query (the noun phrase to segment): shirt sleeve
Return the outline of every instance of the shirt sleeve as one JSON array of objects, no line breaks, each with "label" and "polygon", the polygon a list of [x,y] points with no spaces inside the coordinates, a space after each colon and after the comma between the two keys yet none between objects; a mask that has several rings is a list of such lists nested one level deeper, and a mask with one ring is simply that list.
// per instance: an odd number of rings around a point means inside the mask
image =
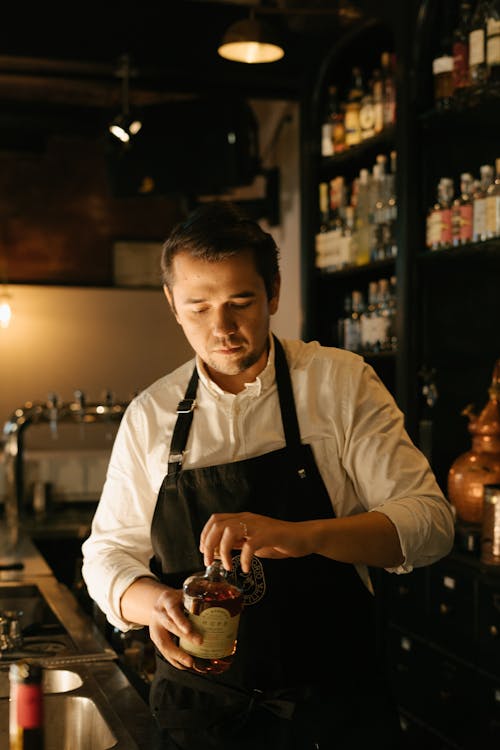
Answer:
[{"label": "shirt sleeve", "polygon": [[124,631],[142,626],[124,620],[121,613],[120,602],[123,593],[137,578],[145,576],[153,577],[149,567],[152,551],[150,535],[152,518],[156,502],[156,493],[151,485],[141,448],[146,442],[146,429],[136,402],[131,402],[121,422],[114,444],[103,490],[92,524],[91,534],[82,546],[83,560],[82,574],[90,595],[96,602],[112,625]]},{"label": "shirt sleeve", "polygon": [[371,367],[365,363],[356,390],[356,398],[343,404],[346,436],[344,447],[343,463],[358,496],[366,510],[382,512],[391,520],[397,531],[404,559],[402,565],[387,570],[398,573],[410,572],[414,568],[431,564],[450,552],[454,537],[454,520],[450,504],[443,495],[426,458],[412,442],[405,430],[403,416],[392,397]]}]

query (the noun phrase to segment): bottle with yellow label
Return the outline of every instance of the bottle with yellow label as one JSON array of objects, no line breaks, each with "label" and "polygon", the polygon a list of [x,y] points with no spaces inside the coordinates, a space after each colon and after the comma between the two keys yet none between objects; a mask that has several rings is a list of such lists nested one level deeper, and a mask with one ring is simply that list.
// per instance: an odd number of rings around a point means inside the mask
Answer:
[{"label": "bottle with yellow label", "polygon": [[196,573],[187,578],[183,585],[183,601],[185,613],[196,631],[202,635],[204,641],[198,646],[182,636],[179,641],[180,647],[194,657],[194,671],[205,674],[219,674],[229,669],[236,651],[238,630],[240,615],[243,608],[243,591],[228,579],[229,573],[224,568],[220,559],[215,559],[211,565],[203,572]]}]

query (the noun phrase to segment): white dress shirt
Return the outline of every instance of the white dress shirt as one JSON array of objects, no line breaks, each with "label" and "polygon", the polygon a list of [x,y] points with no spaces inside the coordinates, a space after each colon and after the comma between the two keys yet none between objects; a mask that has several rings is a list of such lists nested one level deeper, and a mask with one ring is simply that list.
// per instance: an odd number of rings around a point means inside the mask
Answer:
[{"label": "white dress shirt", "polygon": [[[274,368],[274,349],[272,341],[267,365],[258,378],[237,395],[224,392],[209,378],[200,360],[194,359],[152,384],[132,401],[123,417],[116,437],[100,502],[93,520],[91,535],[83,546],[83,576],[90,594],[113,625],[125,631],[135,626],[121,616],[120,598],[135,578],[151,574],[149,564],[152,554],[150,530],[158,493],[167,470],[168,455],[178,402],[183,398],[195,361],[200,375],[194,416],[183,460],[184,469],[236,462],[285,447]],[[443,496],[424,456],[411,442],[403,426],[403,415],[373,370],[360,356],[340,349],[322,347],[316,342],[282,341],[290,369],[302,442],[310,444],[335,512],[340,517],[375,510],[385,513],[396,527],[404,558],[403,564],[390,572],[402,573],[435,562],[450,551],[455,529],[450,505]],[[370,583],[366,566],[356,566],[367,587]]]}]

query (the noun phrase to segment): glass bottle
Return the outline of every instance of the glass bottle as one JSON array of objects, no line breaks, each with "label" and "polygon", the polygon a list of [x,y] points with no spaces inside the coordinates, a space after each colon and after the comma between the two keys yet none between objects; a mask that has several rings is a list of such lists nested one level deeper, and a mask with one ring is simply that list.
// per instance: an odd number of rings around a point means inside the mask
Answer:
[{"label": "glass bottle", "polygon": [[478,0],[474,11],[472,15],[469,32],[469,68],[472,88],[482,90],[486,81],[487,76],[486,57],[486,23],[488,6],[489,0]]},{"label": "glass bottle", "polygon": [[353,290],[351,297],[351,313],[349,317],[344,320],[344,348],[351,351],[356,352],[360,351],[361,347],[361,316],[364,310],[364,301],[362,292],[358,290]]},{"label": "glass bottle", "polygon": [[390,126],[396,123],[396,89],[394,72],[395,64],[395,55],[385,50],[381,56],[381,62],[383,86],[384,112],[384,126]]},{"label": "glass bottle", "polygon": [[473,195],[473,241],[478,242],[487,239],[487,191],[493,181],[494,175],[492,165],[482,165],[480,168],[480,181],[477,189]]},{"label": "glass bottle", "polygon": [[352,70],[351,83],[348,94],[348,100],[346,104],[344,126],[345,124],[345,142],[347,148],[357,145],[361,142],[361,132],[360,117],[361,101],[364,95],[364,91],[361,68],[355,66]]},{"label": "glass bottle", "polygon": [[376,134],[382,131],[384,127],[384,117],[383,94],[383,83],[381,70],[377,68],[373,71],[373,75],[371,84],[373,104],[374,133]]},{"label": "glass bottle", "polygon": [[368,296],[366,309],[361,313],[360,320],[360,338],[361,348],[363,352],[369,352],[375,350],[376,346],[375,327],[375,322],[378,300],[378,281],[370,281],[368,287]]},{"label": "glass bottle", "polygon": [[179,640],[179,646],[194,657],[194,671],[205,674],[221,674],[230,668],[237,646],[237,637],[240,615],[243,608],[243,590],[228,579],[229,573],[224,568],[221,560],[217,558],[203,571],[189,576],[183,583],[183,602],[185,613],[196,631],[203,636],[203,642],[199,645],[182,637]]},{"label": "glass bottle", "polygon": [[470,84],[469,61],[469,32],[472,9],[472,4],[470,0],[461,0],[459,7],[459,22],[454,31],[452,45],[453,67],[452,85],[454,96],[460,96],[467,89]]},{"label": "glass bottle", "polygon": [[486,62],[488,87],[492,86],[497,94],[500,85],[500,0],[490,0],[487,11],[486,18]]},{"label": "glass bottle", "polygon": [[42,668],[37,664],[26,661],[20,661],[12,664],[9,671],[10,687],[9,716],[9,730],[10,750],[44,750],[44,723],[42,677]]},{"label": "glass bottle", "polygon": [[454,192],[453,180],[450,178],[441,178],[438,188],[438,200],[441,206],[440,217],[440,232],[439,247],[442,248],[450,247],[452,244],[452,212],[451,210]]},{"label": "glass bottle", "polygon": [[[321,154],[325,157],[331,156],[335,153],[341,152],[342,148],[339,143],[339,135],[337,131],[339,127],[343,127],[343,116],[341,112],[338,97],[338,91],[335,85],[328,86],[328,95],[325,119],[322,126],[321,139]],[[335,147],[337,141],[337,149]]]},{"label": "glass bottle", "polygon": [[460,177],[460,195],[453,201],[452,210],[452,242],[453,246],[458,246],[466,243],[472,241],[473,217],[472,191],[474,179],[470,173],[462,173]]},{"label": "glass bottle", "polygon": [[486,216],[487,238],[491,238],[500,236],[500,157],[495,160],[496,176],[494,182],[488,187],[486,199]]},{"label": "glass bottle", "polygon": [[375,112],[373,92],[373,83],[371,80],[365,90],[361,100],[359,117],[360,121],[361,140],[365,140],[374,136],[375,134]]}]

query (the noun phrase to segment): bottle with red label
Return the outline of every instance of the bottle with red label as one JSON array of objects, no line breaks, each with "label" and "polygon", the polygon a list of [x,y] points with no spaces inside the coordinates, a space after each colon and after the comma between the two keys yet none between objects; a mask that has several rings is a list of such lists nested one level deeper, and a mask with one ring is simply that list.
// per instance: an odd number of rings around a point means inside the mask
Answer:
[{"label": "bottle with red label", "polygon": [[44,726],[42,676],[42,668],[37,664],[25,660],[11,664],[9,673],[10,681],[9,730],[10,750],[44,750]]}]

